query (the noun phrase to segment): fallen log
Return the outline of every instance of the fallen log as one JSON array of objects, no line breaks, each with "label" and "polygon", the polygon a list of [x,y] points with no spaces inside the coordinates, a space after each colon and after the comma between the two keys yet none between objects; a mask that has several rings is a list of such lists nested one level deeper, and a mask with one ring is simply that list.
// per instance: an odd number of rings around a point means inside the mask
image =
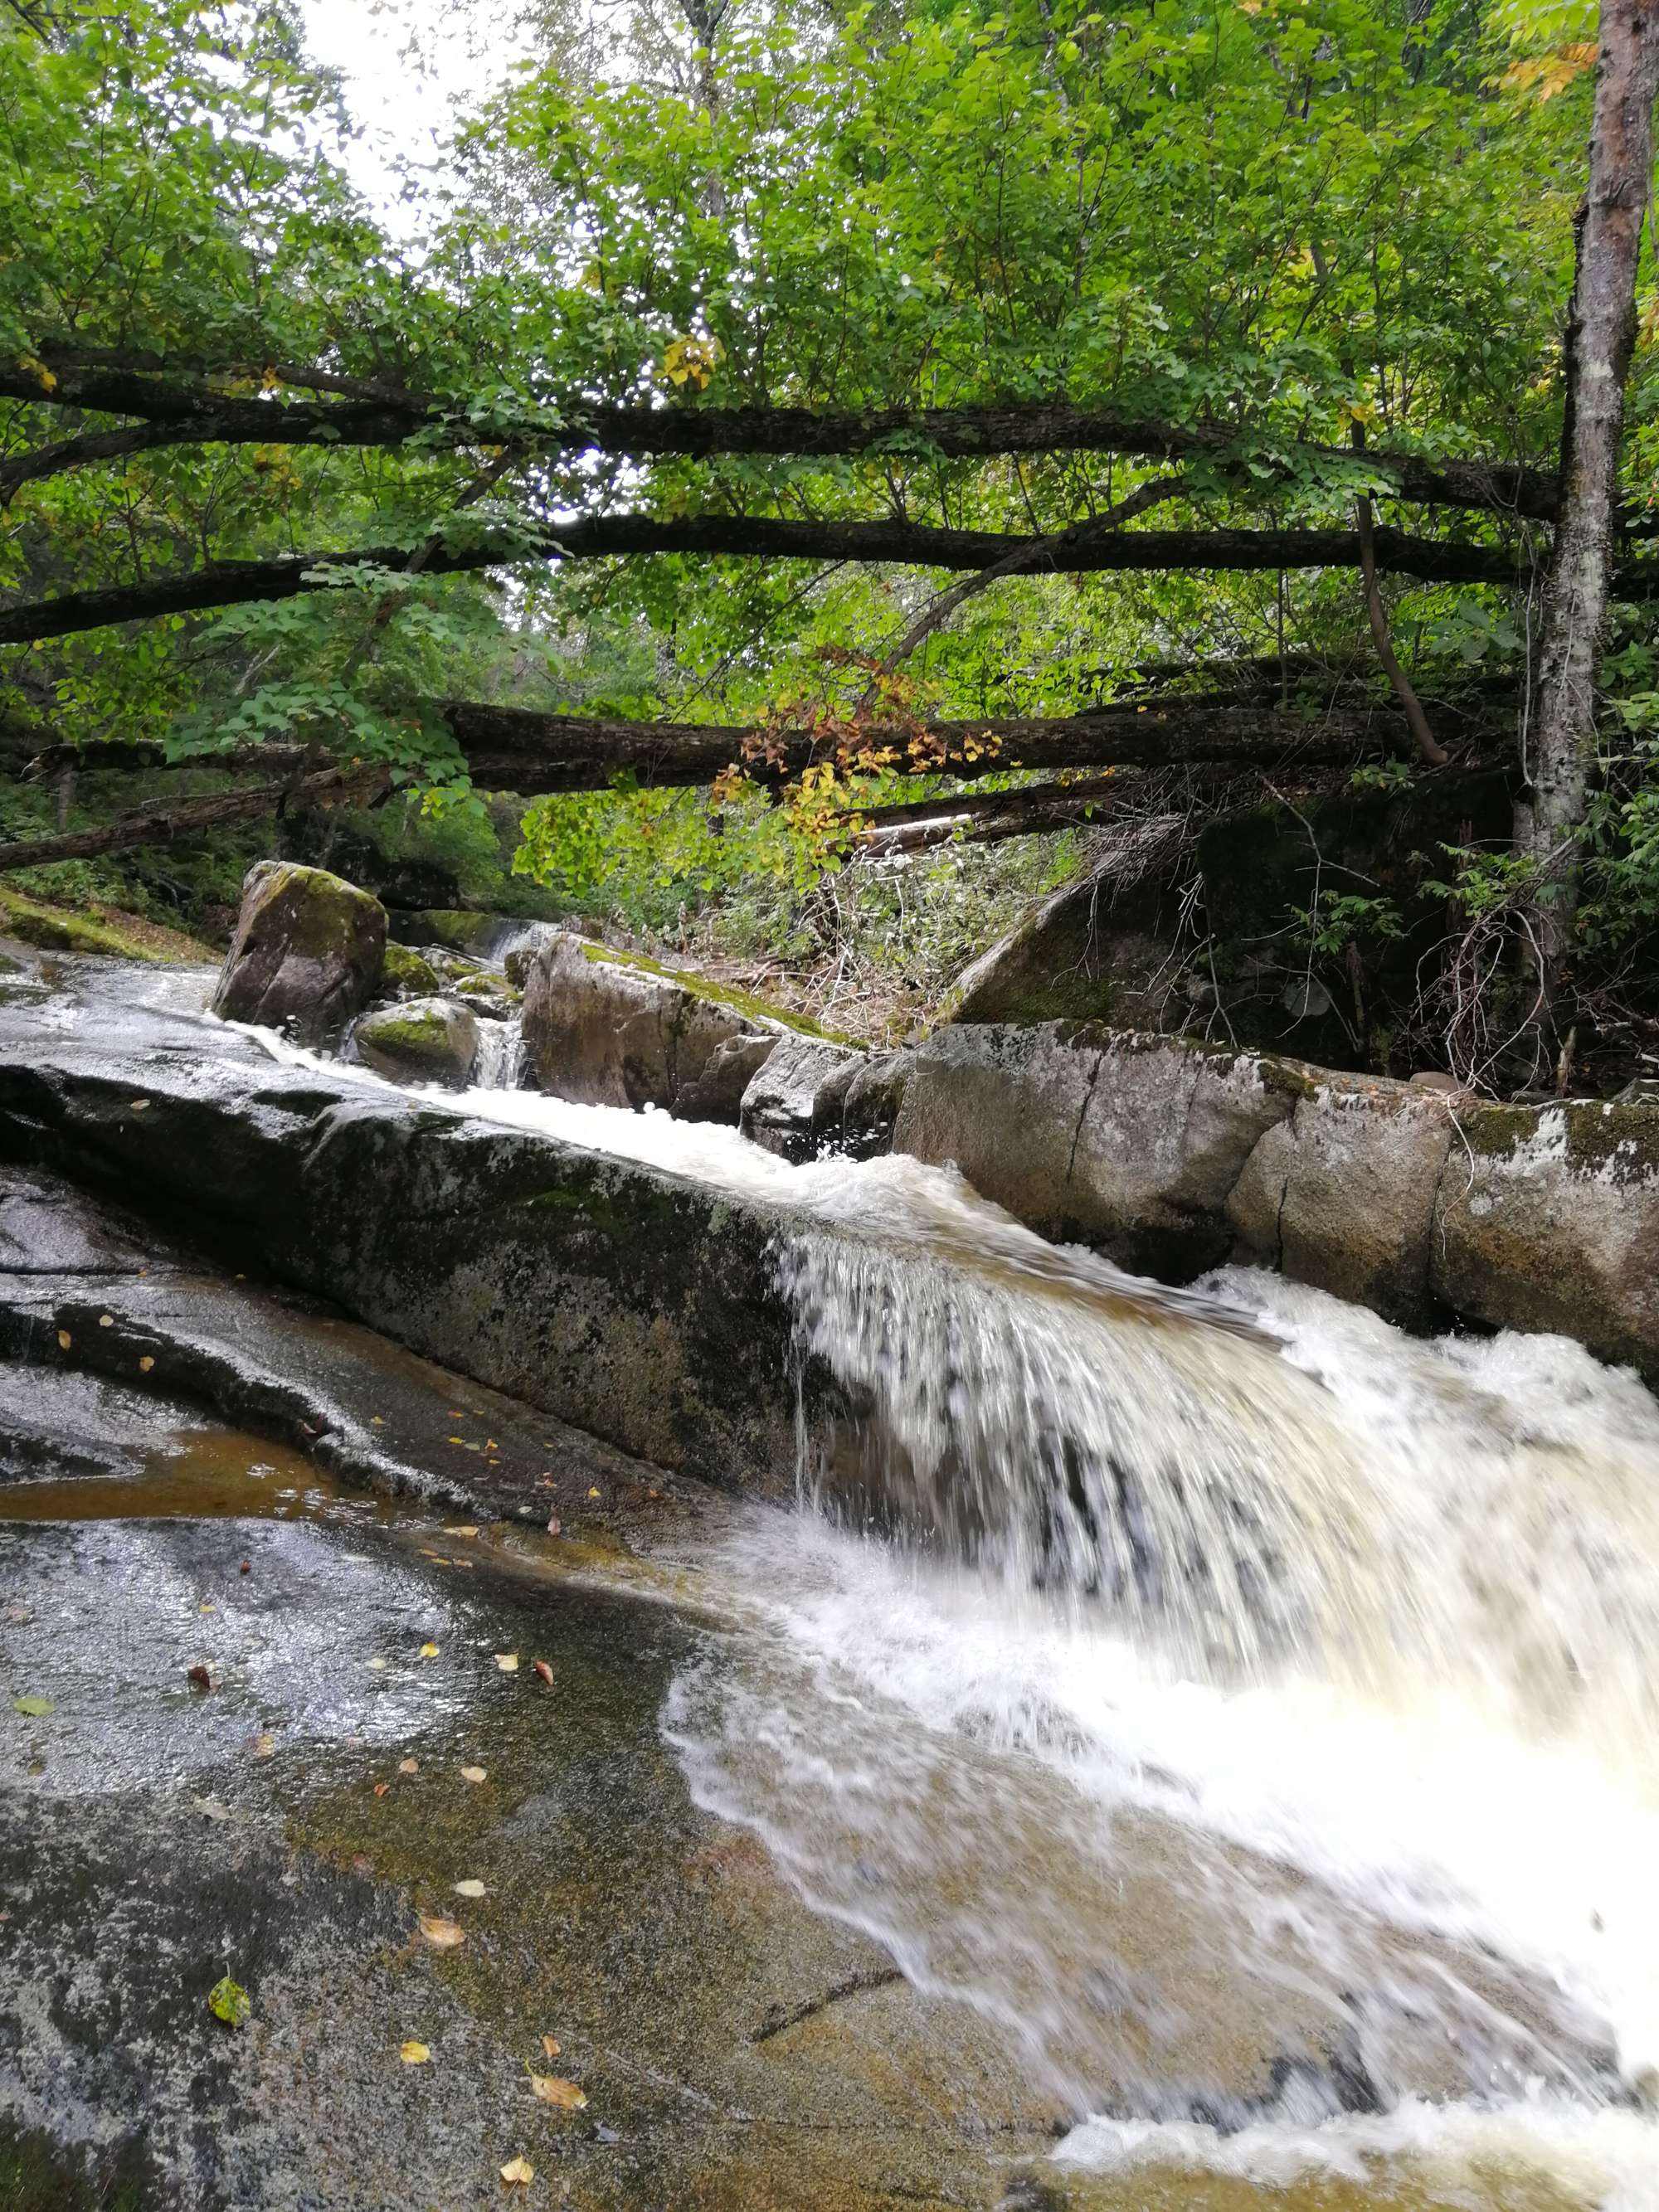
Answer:
[{"label": "fallen log", "polygon": [[296,780],[291,778],[185,801],[171,807],[137,810],[101,827],[0,845],[0,872],[159,843],[276,811],[286,805],[297,811],[337,805],[365,803],[390,787],[390,772],[379,763],[343,769],[332,767]]},{"label": "fallen log", "polygon": [[[716,516],[678,520],[618,514],[592,518],[541,533],[490,536],[436,552],[395,546],[325,550],[257,561],[228,561],[140,583],[66,593],[0,611],[0,646],[22,644],[138,620],[152,620],[236,605],[275,602],[338,586],[349,572],[445,574],[521,568],[530,562],[662,555],[909,565],[947,570],[984,570],[1025,552],[1032,540],[1017,534],[935,528],[893,520],[798,521],[764,517]],[[1146,530],[1058,538],[1040,564],[1043,573],[1273,573],[1281,570],[1360,567],[1362,553],[1356,531]],[[1373,547],[1377,569],[1424,581],[1516,586],[1530,574],[1530,558],[1522,550],[1376,531]],[[1632,600],[1659,597],[1659,560],[1631,564],[1619,575],[1619,594]]]}]

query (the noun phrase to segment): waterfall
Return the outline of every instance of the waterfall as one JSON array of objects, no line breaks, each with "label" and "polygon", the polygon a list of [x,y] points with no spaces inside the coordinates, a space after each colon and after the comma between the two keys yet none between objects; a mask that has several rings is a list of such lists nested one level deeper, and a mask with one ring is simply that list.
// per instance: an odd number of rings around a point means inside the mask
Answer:
[{"label": "waterfall", "polygon": [[[964,2049],[997,2048],[1050,2106],[1058,2167],[1088,2171],[1086,2203],[1186,2203],[1337,2206],[1656,2212],[1659,2188],[1659,1406],[1636,1378],[1557,1337],[1417,1340],[1335,1298],[1245,1269],[1173,1291],[1035,1236],[949,1171],[901,1158],[790,1165],[725,1129],[484,1086],[453,1108],[653,1164],[771,1211],[779,1286],[793,1315],[801,1437],[799,1510],[737,1509],[674,1555],[664,1594],[714,1624],[666,1694],[661,1725],[698,1806],[752,1832],[810,1907],[865,1934],[931,2002],[960,2008]],[[804,1417],[827,1373],[847,1413],[831,1428]],[[884,2034],[878,1989],[841,2032]]]},{"label": "waterfall", "polygon": [[471,1085],[476,1090],[491,1091],[516,1090],[521,1083],[525,1066],[520,1020],[515,1016],[507,1020],[487,1019],[479,1021],[479,1044],[471,1074]]}]

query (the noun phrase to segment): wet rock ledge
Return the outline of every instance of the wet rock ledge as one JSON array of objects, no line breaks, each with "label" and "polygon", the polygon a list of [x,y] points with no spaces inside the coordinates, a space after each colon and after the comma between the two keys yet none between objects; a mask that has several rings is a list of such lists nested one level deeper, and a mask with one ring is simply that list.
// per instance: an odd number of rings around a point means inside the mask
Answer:
[{"label": "wet rock ledge", "polygon": [[[792,1319],[776,1288],[775,1245],[786,1217],[639,1165],[410,1102],[307,1066],[286,1067],[235,1031],[204,1032],[200,1019],[124,1004],[119,972],[88,969],[46,1000],[39,988],[14,983],[0,1004],[0,1152],[15,1163],[52,1168],[211,1241],[228,1261],[329,1298],[398,1341],[657,1464],[780,1495],[793,1484],[796,1408],[790,1388]],[[809,1393],[828,1399],[823,1378],[807,1376]]]}]

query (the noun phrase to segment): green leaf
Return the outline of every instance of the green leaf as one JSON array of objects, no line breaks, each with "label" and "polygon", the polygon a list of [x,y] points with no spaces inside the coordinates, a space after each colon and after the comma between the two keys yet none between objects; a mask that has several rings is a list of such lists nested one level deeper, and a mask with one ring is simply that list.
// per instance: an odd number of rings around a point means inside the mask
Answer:
[{"label": "green leaf", "polygon": [[210,2008],[216,2017],[232,2027],[240,2027],[246,2024],[251,2014],[251,2002],[246,1990],[227,1974],[210,1991],[208,2000]]},{"label": "green leaf", "polygon": [[44,1717],[52,1716],[56,1711],[55,1702],[50,1698],[42,1695],[30,1694],[14,1698],[14,1710],[21,1714],[32,1717]]}]

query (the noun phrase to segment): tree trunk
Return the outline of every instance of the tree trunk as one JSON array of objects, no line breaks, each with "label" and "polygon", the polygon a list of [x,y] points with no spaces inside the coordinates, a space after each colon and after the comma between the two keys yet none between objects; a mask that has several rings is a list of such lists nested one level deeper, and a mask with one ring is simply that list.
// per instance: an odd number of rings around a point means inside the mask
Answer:
[{"label": "tree trunk", "polygon": [[1565,401],[1557,527],[1542,592],[1538,670],[1522,766],[1528,781],[1516,812],[1516,848],[1540,872],[1528,904],[1539,996],[1533,1023],[1535,1051],[1547,1049],[1557,1000],[1571,962],[1579,889],[1578,831],[1583,820],[1594,756],[1595,683],[1612,574],[1626,386],[1636,337],[1635,283],[1653,165],[1653,111],[1659,84],[1659,0],[1602,0],[1588,191],[1577,218],[1576,273],[1565,348]]}]

